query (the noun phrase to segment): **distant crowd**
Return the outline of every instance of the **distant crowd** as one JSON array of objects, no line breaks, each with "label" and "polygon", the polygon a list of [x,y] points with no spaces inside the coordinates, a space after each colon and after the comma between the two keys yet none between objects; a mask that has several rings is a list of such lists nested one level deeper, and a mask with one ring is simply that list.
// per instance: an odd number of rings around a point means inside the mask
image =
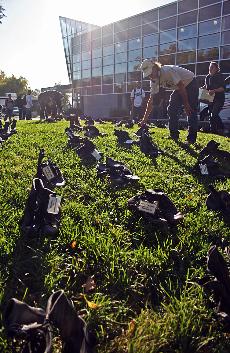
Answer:
[{"label": "distant crowd", "polygon": [[10,119],[10,121],[14,114],[13,109],[14,111],[14,107],[18,107],[19,119],[24,119],[31,120],[32,114],[32,108],[33,104],[32,99],[31,90],[28,90],[27,94],[23,96],[24,95],[18,95],[16,99],[14,101],[10,92],[5,100],[5,105],[4,107],[0,106],[0,111],[5,115],[5,119]]}]

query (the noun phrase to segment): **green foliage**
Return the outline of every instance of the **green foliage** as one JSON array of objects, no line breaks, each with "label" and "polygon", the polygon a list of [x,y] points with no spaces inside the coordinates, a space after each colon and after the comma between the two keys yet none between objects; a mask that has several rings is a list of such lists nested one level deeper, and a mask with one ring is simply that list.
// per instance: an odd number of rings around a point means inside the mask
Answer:
[{"label": "green foliage", "polygon": [[[194,284],[196,278],[203,276],[206,268],[206,254],[211,242],[229,238],[230,231],[218,215],[207,210],[205,203],[208,191],[207,187],[211,180],[197,177],[192,171],[199,149],[194,147],[186,148],[166,139],[169,132],[165,129],[151,129],[153,140],[165,152],[154,161],[142,154],[137,146],[127,149],[118,146],[113,132],[114,126],[110,123],[98,126],[101,132],[106,132],[107,136],[94,139],[97,148],[105,155],[124,162],[140,179],[139,185],[122,188],[115,188],[106,180],[97,179],[95,165],[84,165],[74,151],[67,148],[67,140],[64,131],[69,123],[63,121],[53,124],[49,124],[32,121],[18,121],[18,133],[5,142],[1,150],[0,169],[0,299],[3,307],[12,295],[31,304],[45,307],[48,298],[52,291],[63,288],[74,301],[77,310],[85,310],[85,318],[96,331],[99,343],[98,353],[203,352],[228,352],[229,339],[206,304],[207,299],[200,288]],[[51,158],[60,168],[66,180],[64,188],[56,189],[57,194],[62,196],[62,216],[59,234],[56,239],[23,237],[20,231],[19,224],[36,169],[39,147],[45,149],[46,156]],[[141,218],[136,218],[127,208],[127,199],[147,188],[159,188],[165,191],[185,217],[177,229],[168,229],[163,232]],[[222,137],[198,133],[198,141],[201,149],[212,138],[221,143],[221,148],[229,150],[229,141]],[[85,294],[83,286],[88,276],[95,276],[96,288],[94,292],[83,297],[80,293]],[[216,188],[230,191],[230,181],[215,181]],[[0,330],[0,350],[6,351],[6,339]],[[69,244],[72,240],[76,240],[76,247],[72,250]],[[97,309],[89,306],[90,301],[96,305]],[[186,132],[182,131],[181,135],[185,140]],[[130,131],[130,135],[136,130],[137,125]]]},{"label": "green foliage", "polygon": [[4,72],[2,70],[0,73],[0,95],[4,95],[9,92],[12,92],[18,94],[16,95],[24,94],[27,92],[28,86],[28,81],[24,78],[21,76],[18,78],[13,75],[9,76],[6,76]]}]

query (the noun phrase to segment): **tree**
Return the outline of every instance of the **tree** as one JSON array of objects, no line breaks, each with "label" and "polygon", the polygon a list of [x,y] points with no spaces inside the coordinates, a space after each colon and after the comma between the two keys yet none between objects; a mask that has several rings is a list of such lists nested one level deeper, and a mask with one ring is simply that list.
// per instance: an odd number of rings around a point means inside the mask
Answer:
[{"label": "tree", "polygon": [[25,78],[21,76],[18,78],[13,75],[7,77],[3,71],[0,71],[0,95],[4,95],[9,92],[13,92],[17,94],[17,95],[21,94],[21,95],[26,93],[28,89],[28,82]]},{"label": "tree", "polygon": [[3,17],[7,16],[4,14],[5,9],[0,5],[0,24],[2,24],[2,21],[1,21]]}]

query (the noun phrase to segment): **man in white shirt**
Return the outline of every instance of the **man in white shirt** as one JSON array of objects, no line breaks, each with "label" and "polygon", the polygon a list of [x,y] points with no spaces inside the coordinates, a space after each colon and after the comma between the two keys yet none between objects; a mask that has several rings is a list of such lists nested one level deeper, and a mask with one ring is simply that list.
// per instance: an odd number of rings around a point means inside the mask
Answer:
[{"label": "man in white shirt", "polygon": [[177,141],[179,137],[178,124],[179,117],[178,112],[183,104],[188,120],[188,131],[187,142],[192,144],[196,142],[198,120],[197,116],[198,102],[198,97],[199,89],[194,74],[190,71],[175,65],[164,65],[146,58],[142,63],[141,68],[144,78],[149,78],[151,82],[151,88],[150,97],[147,103],[146,109],[141,124],[145,124],[153,108],[154,102],[154,96],[158,94],[161,86],[162,87],[173,91],[170,97],[169,106],[168,104],[167,110],[169,118],[169,126],[170,136],[173,140]]},{"label": "man in white shirt", "polygon": [[131,105],[132,119],[136,122],[140,120],[143,114],[143,107],[145,95],[145,93],[141,86],[141,83],[137,81],[136,86],[132,91],[131,94]]},{"label": "man in white shirt", "polygon": [[25,95],[26,106],[25,104],[26,112],[26,118],[27,120],[31,120],[32,106],[33,106],[32,99],[31,90],[28,90],[26,97]]}]

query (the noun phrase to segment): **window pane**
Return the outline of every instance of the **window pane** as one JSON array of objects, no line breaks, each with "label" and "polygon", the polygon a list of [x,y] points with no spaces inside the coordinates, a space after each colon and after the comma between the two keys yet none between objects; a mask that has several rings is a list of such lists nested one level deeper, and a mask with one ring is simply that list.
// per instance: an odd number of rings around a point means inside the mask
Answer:
[{"label": "window pane", "polygon": [[73,66],[73,71],[80,71],[81,69],[81,63],[74,63]]},{"label": "window pane", "polygon": [[210,62],[204,62],[206,63],[201,63],[197,64],[197,70],[196,74],[199,75],[207,75],[209,71],[209,66]]},{"label": "window pane", "polygon": [[103,69],[103,75],[110,75],[114,73],[114,66],[112,65],[108,66],[104,66]]},{"label": "window pane", "polygon": [[98,48],[102,47],[101,46],[101,39],[97,39],[93,41],[92,40],[92,45],[91,45],[93,49]]},{"label": "window pane", "polygon": [[180,40],[190,38],[197,36],[197,26],[198,25],[195,24],[191,25],[179,28],[178,31],[178,40]]},{"label": "window pane", "polygon": [[114,82],[117,83],[122,83],[126,81],[126,73],[118,73],[114,75]]},{"label": "window pane", "polygon": [[224,60],[220,61],[220,68],[222,73],[227,73],[229,76],[230,70],[230,60]]},{"label": "window pane", "polygon": [[184,64],[192,62],[196,62],[196,52],[194,51],[190,51],[188,52],[178,53],[176,59],[177,64]]},{"label": "window pane", "polygon": [[92,59],[92,67],[98,67],[102,65],[102,58],[95,58],[97,59]]},{"label": "window pane", "polygon": [[91,47],[90,46],[90,42],[89,41],[87,42],[82,42],[82,51],[89,51]]},{"label": "window pane", "polygon": [[159,56],[159,61],[164,65],[174,65],[175,63],[175,54],[171,54],[169,55]]},{"label": "window pane", "polygon": [[127,40],[127,31],[122,31],[124,32],[119,32],[114,35],[114,42],[118,42]]},{"label": "window pane", "polygon": [[159,20],[158,19],[158,11],[156,10],[152,10],[152,11],[142,14],[142,22],[143,24],[148,23],[155,21]]},{"label": "window pane", "polygon": [[134,38],[141,37],[141,28],[140,26],[138,27],[134,27],[136,28],[129,29],[128,34],[128,39],[130,39]]},{"label": "window pane", "polygon": [[118,22],[114,23],[114,32],[119,32],[123,30],[127,30],[128,28],[128,20],[126,19],[124,20],[122,20]]},{"label": "window pane", "polygon": [[199,21],[207,20],[212,18],[219,17],[220,17],[221,13],[221,3],[214,5],[203,8],[200,9],[199,16]]},{"label": "window pane", "polygon": [[104,75],[103,78],[103,84],[113,84],[113,75]]},{"label": "window pane", "polygon": [[158,55],[158,47],[154,46],[156,47],[152,47],[144,48],[143,51],[143,59],[150,58],[154,58],[156,59]]},{"label": "window pane", "polygon": [[141,72],[139,71],[135,71],[133,72],[129,72],[128,75],[128,81],[141,81]]},{"label": "window pane", "polygon": [[143,47],[153,46],[154,45],[158,45],[158,41],[159,37],[158,34],[151,34],[153,35],[144,36],[143,39]]},{"label": "window pane", "polygon": [[208,35],[209,36],[199,37],[198,40],[198,49],[203,49],[211,47],[215,47],[219,45],[219,41],[220,37],[219,32],[218,34]]},{"label": "window pane", "polygon": [[86,60],[88,61],[82,61],[82,68],[83,70],[88,69],[91,67],[91,60]]},{"label": "window pane", "polygon": [[121,52],[127,51],[127,42],[120,42],[119,44],[118,42],[115,46],[115,51],[116,53]]},{"label": "window pane", "polygon": [[110,85],[106,84],[108,85],[103,85],[102,88],[102,93],[106,94],[111,93],[113,93],[113,85]]},{"label": "window pane", "polygon": [[129,50],[132,50],[141,48],[141,42],[140,38],[136,38],[138,39],[133,39],[128,41],[128,44]]},{"label": "window pane", "polygon": [[195,50],[196,48],[196,44],[197,40],[196,38],[193,38],[185,40],[181,41],[178,41],[178,51],[187,51],[193,49]]},{"label": "window pane", "polygon": [[105,56],[110,55],[114,53],[114,46],[112,45],[108,45],[110,46],[104,46],[103,49],[103,56]]},{"label": "window pane", "polygon": [[79,36],[75,36],[73,39],[73,46],[77,46],[80,45],[81,41],[81,37]]},{"label": "window pane", "polygon": [[160,28],[161,32],[163,30],[172,29],[170,28],[175,28],[176,26],[176,15],[175,17],[171,17],[167,19],[161,20],[160,23]]},{"label": "window pane", "polygon": [[222,32],[222,44],[230,44],[230,30],[228,31]]},{"label": "window pane", "polygon": [[178,16],[178,27],[183,26],[189,24],[195,23],[197,20],[197,10],[193,11],[192,11],[188,13],[182,14]]},{"label": "window pane", "polygon": [[151,23],[149,24],[143,25],[142,30],[142,35],[145,35],[153,33],[157,33],[158,31],[158,22],[153,22],[155,23]]},{"label": "window pane", "polygon": [[103,58],[103,65],[112,65],[114,62],[114,56],[112,55],[104,57]]},{"label": "window pane", "polygon": [[138,61],[132,61],[134,62],[129,62],[128,65],[128,72],[131,72],[139,70],[140,66],[140,62]]},{"label": "window pane", "polygon": [[196,0],[184,0],[182,1],[178,1],[178,12],[180,13],[190,11],[197,8],[198,6],[198,1]]},{"label": "window pane", "polygon": [[223,46],[225,47],[221,47],[221,58],[226,59],[230,58],[230,46]]},{"label": "window pane", "polygon": [[101,35],[101,28],[96,29],[92,30],[91,34],[92,38],[92,39],[99,38]]},{"label": "window pane", "polygon": [[176,3],[172,3],[174,4],[167,5],[163,7],[159,8],[159,17],[160,19],[175,15],[177,12],[177,5]]},{"label": "window pane", "polygon": [[136,50],[130,51],[128,53],[128,60],[131,61],[137,60],[141,61],[141,54],[142,50],[140,49]]},{"label": "window pane", "polygon": [[96,48],[98,49],[93,49],[92,52],[92,56],[93,58],[97,58],[102,56],[102,48]]},{"label": "window pane", "polygon": [[82,73],[82,78],[87,78],[91,77],[91,70],[83,70]]},{"label": "window pane", "polygon": [[101,86],[96,86],[92,87],[91,95],[92,93],[93,95],[96,94],[101,94]]},{"label": "window pane", "polygon": [[89,52],[82,52],[82,60],[89,60],[91,57],[91,53]]},{"label": "window pane", "polygon": [[230,29],[230,16],[225,16],[224,18],[223,16],[222,23],[222,28],[223,30]]},{"label": "window pane", "polygon": [[115,63],[117,63],[126,62],[127,60],[127,52],[124,52],[120,53],[116,53],[115,56]]},{"label": "window pane", "polygon": [[174,43],[170,43],[162,44],[160,46],[160,55],[163,55],[173,53],[176,51],[176,42],[172,42]]},{"label": "window pane", "polygon": [[81,72],[73,72],[73,80],[77,80],[81,79]]},{"label": "window pane", "polygon": [[116,64],[115,67],[115,73],[126,73],[127,69],[127,63],[122,63],[120,64]]},{"label": "window pane", "polygon": [[85,78],[83,79],[82,80],[82,86],[89,86],[91,83],[91,79],[89,78]]},{"label": "window pane", "polygon": [[141,25],[141,15],[137,15],[137,16],[132,17],[128,19],[128,22],[129,28],[134,27]]},{"label": "window pane", "polygon": [[176,41],[176,30],[174,29],[172,30],[171,30],[163,32],[160,33],[160,44],[161,44],[174,41],[175,39]]},{"label": "window pane", "polygon": [[111,35],[103,37],[103,43],[104,45],[108,45],[113,43],[113,35]]},{"label": "window pane", "polygon": [[103,26],[102,29],[103,36],[105,36],[113,33],[113,24],[108,24],[110,25]]},{"label": "window pane", "polygon": [[94,85],[101,85],[101,76],[97,76],[95,72],[95,77],[92,77],[91,84]]},{"label": "window pane", "polygon": [[75,63],[76,62],[80,62],[81,61],[81,57],[80,54],[74,54],[73,57],[73,62]]},{"label": "window pane", "polygon": [[114,92],[117,93],[122,93],[126,92],[126,84],[114,84]]},{"label": "window pane", "polygon": [[230,14],[230,2],[228,1],[224,1],[223,6],[223,14],[225,15]]},{"label": "window pane", "polygon": [[199,24],[199,35],[203,35],[212,33],[219,32],[220,30],[220,19],[216,19],[208,21],[200,23]]},{"label": "window pane", "polygon": [[181,65],[181,67],[182,67],[194,73],[195,73],[195,64],[191,64],[189,65]]},{"label": "window pane", "polygon": [[209,49],[204,49],[198,50],[197,57],[197,61],[205,61],[210,60],[210,61],[214,60],[218,60],[219,58],[219,49],[217,48],[211,48]]},{"label": "window pane", "polygon": [[217,0],[200,0],[200,7],[211,5],[213,3],[215,3],[219,1]]}]

